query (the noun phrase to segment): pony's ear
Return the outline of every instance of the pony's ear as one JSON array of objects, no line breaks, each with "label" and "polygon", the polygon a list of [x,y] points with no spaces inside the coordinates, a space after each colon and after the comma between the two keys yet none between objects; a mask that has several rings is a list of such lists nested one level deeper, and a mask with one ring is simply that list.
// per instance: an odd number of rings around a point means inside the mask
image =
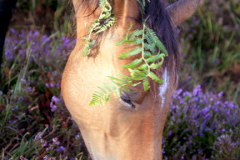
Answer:
[{"label": "pony's ear", "polygon": [[179,0],[166,8],[171,18],[172,22],[176,25],[180,24],[180,23],[188,18],[194,13],[198,6],[201,0]]},{"label": "pony's ear", "polygon": [[138,5],[137,0],[114,0],[113,3],[113,5],[114,13],[117,19],[118,24],[119,24],[124,28],[129,28],[129,27],[133,22],[134,21],[139,20],[140,16],[141,18],[141,13]]}]

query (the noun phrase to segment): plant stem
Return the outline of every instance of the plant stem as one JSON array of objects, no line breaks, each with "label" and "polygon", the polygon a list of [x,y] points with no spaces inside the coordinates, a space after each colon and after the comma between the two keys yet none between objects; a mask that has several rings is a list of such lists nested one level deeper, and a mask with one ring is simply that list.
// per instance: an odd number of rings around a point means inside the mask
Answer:
[{"label": "plant stem", "polygon": [[143,29],[142,42],[142,58],[147,65],[148,67],[148,75],[150,72],[150,67],[148,63],[147,63],[145,58],[144,55],[144,40],[145,36],[144,38],[145,33],[144,35],[145,30],[145,26],[146,28],[145,23],[143,23]]}]

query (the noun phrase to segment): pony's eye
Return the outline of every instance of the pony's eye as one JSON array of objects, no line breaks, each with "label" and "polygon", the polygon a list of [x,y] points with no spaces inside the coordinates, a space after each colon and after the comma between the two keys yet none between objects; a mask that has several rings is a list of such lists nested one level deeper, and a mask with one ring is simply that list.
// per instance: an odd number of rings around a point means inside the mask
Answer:
[{"label": "pony's eye", "polygon": [[129,97],[125,95],[121,95],[123,96],[120,96],[121,100],[132,108],[135,108],[135,106],[131,101]]}]

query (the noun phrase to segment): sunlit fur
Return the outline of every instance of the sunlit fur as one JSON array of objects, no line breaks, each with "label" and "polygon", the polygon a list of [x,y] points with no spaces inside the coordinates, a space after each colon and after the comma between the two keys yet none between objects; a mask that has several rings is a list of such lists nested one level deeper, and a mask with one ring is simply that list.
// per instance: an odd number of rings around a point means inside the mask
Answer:
[{"label": "sunlit fur", "polygon": [[112,0],[112,4],[117,21],[111,28],[95,37],[98,41],[96,46],[89,56],[85,60],[82,56],[83,46],[79,45],[84,41],[80,38],[86,35],[87,29],[93,21],[97,19],[101,11],[96,0],[73,0],[76,15],[77,27],[77,43],[75,48],[69,58],[62,79],[62,93],[65,103],[73,118],[78,125],[82,134],[84,140],[92,159],[110,160],[114,159],[125,160],[132,160],[161,159],[162,155],[161,149],[162,143],[162,134],[172,95],[177,86],[177,70],[180,57],[171,22],[172,17],[170,18],[163,4],[160,0],[153,0],[149,3],[147,2],[145,10],[146,25],[154,30],[169,52],[169,55],[162,66],[156,72],[160,79],[167,81],[162,84],[151,82],[151,91],[144,91],[142,85],[135,87],[128,86],[133,92],[124,92],[124,95],[128,97],[134,105],[134,109],[131,105],[127,105],[117,96],[111,95],[110,100],[103,106],[89,106],[92,94],[101,83],[109,82],[108,76],[114,76],[114,73],[129,75],[128,70],[122,68],[121,66],[129,63],[140,55],[133,56],[129,58],[118,60],[120,54],[131,49],[136,46],[126,45],[115,46],[116,43],[125,38],[127,31],[132,24],[133,26],[130,32],[142,28],[142,21],[139,6],[136,0]]}]

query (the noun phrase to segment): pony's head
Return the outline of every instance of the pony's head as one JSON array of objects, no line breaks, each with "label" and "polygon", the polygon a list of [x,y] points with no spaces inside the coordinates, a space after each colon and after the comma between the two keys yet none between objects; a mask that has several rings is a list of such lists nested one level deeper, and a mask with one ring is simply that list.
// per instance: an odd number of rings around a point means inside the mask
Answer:
[{"label": "pony's head", "polygon": [[[87,147],[93,159],[161,159],[162,155],[161,149],[162,143],[162,135],[172,95],[177,87],[178,81],[177,74],[180,56],[177,43],[174,34],[174,26],[191,15],[197,7],[196,1],[183,0],[166,8],[164,4],[159,0],[153,0],[147,1],[144,9],[140,10],[140,4],[135,0],[116,0],[110,1],[116,21],[114,25],[102,33],[91,37],[97,40],[94,48],[84,61],[82,54],[85,45],[81,45],[84,41],[81,37],[86,36],[88,28],[99,16],[102,10],[98,6],[98,0],[73,0],[75,9],[77,25],[77,44],[69,59],[64,72],[62,80],[62,92],[65,103],[75,121],[79,127]],[[118,58],[121,54],[132,49],[137,46],[125,44],[116,46],[118,42],[125,38],[127,33],[131,33],[138,29],[143,29],[143,19],[147,27],[153,30],[165,46],[168,52],[168,57],[165,58],[163,65],[153,72],[165,82],[160,84],[150,80],[150,90],[145,91],[142,84],[135,86],[128,86],[131,92],[123,90],[122,95],[112,96],[106,104],[102,106],[89,106],[94,90],[101,84],[109,81],[107,76],[112,76],[116,73],[129,76],[129,71],[121,66],[131,63],[134,59],[141,58],[140,54],[121,59]],[[194,7],[187,11],[188,15],[184,14],[181,18],[182,9],[188,5]]]}]

